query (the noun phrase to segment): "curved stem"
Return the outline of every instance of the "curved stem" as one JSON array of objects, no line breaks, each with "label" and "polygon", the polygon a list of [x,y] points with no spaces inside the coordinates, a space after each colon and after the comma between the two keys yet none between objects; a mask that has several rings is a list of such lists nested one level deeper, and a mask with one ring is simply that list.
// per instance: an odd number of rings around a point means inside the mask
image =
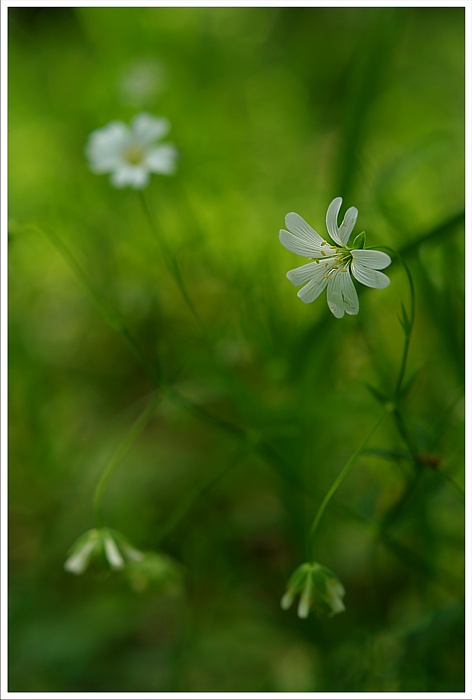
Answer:
[{"label": "curved stem", "polygon": [[406,367],[411,337],[415,316],[415,307],[416,303],[415,290],[412,276],[408,266],[402,256],[393,249],[387,246],[379,246],[379,248],[390,252],[401,264],[406,274],[409,283],[410,301],[409,315],[402,304],[402,316],[400,320],[405,336],[405,342],[401,359],[399,372],[394,392],[394,398],[400,397]]},{"label": "curved stem", "polygon": [[363,452],[372,436],[378,429],[385,418],[386,412],[384,412],[381,417],[372,428],[364,440],[347,462],[335,480],[325,496],[316,514],[311,527],[308,541],[309,557],[311,560],[313,549],[314,537],[316,533],[319,523],[328,504],[351,470],[359,456]]},{"label": "curved stem", "polygon": [[155,411],[162,395],[161,391],[149,404],[142,412],[111,456],[106,465],[99,479],[95,490],[93,499],[94,509],[97,527],[103,527],[103,516],[102,503],[105,490],[109,480],[116,468],[126,457],[135,443],[139,435],[151,418]]}]

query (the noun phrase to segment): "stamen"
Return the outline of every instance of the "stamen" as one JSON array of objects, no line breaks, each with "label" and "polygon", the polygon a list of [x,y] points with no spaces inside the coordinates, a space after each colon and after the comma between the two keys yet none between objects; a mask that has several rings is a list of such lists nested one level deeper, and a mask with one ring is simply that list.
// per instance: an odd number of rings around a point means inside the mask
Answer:
[{"label": "stamen", "polygon": [[321,251],[321,255],[324,256],[326,256],[326,253],[323,251]]},{"label": "stamen", "polygon": [[328,279],[329,278],[329,274],[326,274],[325,272],[324,277],[324,278]]},{"label": "stamen", "polygon": [[325,241],[324,240],[321,244],[321,246],[327,245],[327,242]]},{"label": "stamen", "polygon": [[347,273],[347,269],[341,269],[341,272],[345,273],[346,271]]},{"label": "stamen", "polygon": [[315,263],[319,264],[319,259],[317,258],[314,259]]},{"label": "stamen", "polygon": [[339,269],[337,265],[335,265],[331,268],[334,269]]}]

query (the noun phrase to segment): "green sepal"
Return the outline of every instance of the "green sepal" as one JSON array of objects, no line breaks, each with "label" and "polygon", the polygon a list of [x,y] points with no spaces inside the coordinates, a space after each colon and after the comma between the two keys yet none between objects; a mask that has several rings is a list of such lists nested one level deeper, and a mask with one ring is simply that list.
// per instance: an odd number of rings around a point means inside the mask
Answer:
[{"label": "green sepal", "polygon": [[366,238],[365,230],[356,236],[354,240],[352,248],[355,249],[361,249],[365,248]]}]

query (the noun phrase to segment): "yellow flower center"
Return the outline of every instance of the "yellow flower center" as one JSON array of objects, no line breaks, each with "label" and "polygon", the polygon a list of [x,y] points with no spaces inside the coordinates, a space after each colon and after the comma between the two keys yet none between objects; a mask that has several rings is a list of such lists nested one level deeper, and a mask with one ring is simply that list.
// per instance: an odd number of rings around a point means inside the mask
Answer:
[{"label": "yellow flower center", "polygon": [[129,145],[125,150],[123,154],[124,159],[131,165],[137,165],[141,163],[144,158],[144,151],[141,146],[133,145]]}]

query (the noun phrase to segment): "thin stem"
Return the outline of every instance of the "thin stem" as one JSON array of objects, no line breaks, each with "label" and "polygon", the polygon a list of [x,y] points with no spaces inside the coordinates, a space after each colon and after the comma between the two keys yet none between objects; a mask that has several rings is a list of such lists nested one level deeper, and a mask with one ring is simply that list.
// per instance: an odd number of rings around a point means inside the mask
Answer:
[{"label": "thin stem", "polygon": [[191,300],[183,280],[182,274],[177,260],[170,248],[161,227],[158,227],[155,216],[152,212],[142,189],[139,193],[140,200],[147,220],[151,230],[155,238],[165,264],[169,272],[173,277],[186,304],[201,331],[203,332],[202,323]]},{"label": "thin stem", "polygon": [[220,468],[201,483],[195,486],[180,503],[173,510],[167,521],[163,526],[157,536],[157,541],[159,542],[166,538],[174,531],[194,505],[197,500],[207,492],[232,469],[235,467],[242,457],[241,453],[238,451],[234,458],[227,464]]},{"label": "thin stem", "polygon": [[405,343],[398,377],[395,389],[395,397],[400,395],[405,372],[407,360],[413,326],[415,318],[415,292],[414,285],[410,270],[404,260],[399,255],[398,257],[404,269],[408,279],[410,292],[410,313],[407,325],[405,321],[404,332],[405,330]]},{"label": "thin stem", "polygon": [[145,427],[153,415],[161,398],[161,392],[159,395],[155,396],[142,412],[113,453],[107,463],[99,479],[95,490],[93,499],[94,509],[97,527],[103,527],[103,514],[102,503],[105,490],[109,480],[116,468],[126,457],[135,443],[139,435]]},{"label": "thin stem", "polygon": [[65,260],[85,289],[93,303],[104,319],[113,329],[118,330],[131,348],[136,357],[159,387],[162,379],[162,371],[157,356],[153,364],[146,357],[121,316],[104,301],[102,297],[94,288],[89,278],[76,258],[69,248],[60,237],[50,230],[41,228],[35,224],[29,224],[24,227],[40,233],[45,236],[57,251]]},{"label": "thin stem", "polygon": [[401,264],[406,274],[409,283],[410,301],[410,307],[408,315],[402,303],[402,314],[401,323],[405,336],[405,341],[402,354],[398,376],[395,386],[394,395],[395,400],[401,395],[401,391],[406,368],[410,343],[415,317],[415,311],[416,301],[414,284],[412,276],[408,266],[400,254],[388,246],[379,246],[380,249],[386,250],[396,257]]},{"label": "thin stem", "polygon": [[378,430],[385,417],[386,413],[385,411],[370,431],[365,439],[349,459],[335,480],[325,496],[318,510],[314,519],[310,530],[308,547],[309,551],[309,557],[311,558],[313,551],[314,536],[315,536],[319,523],[328,504],[351,470],[358,458],[364,450],[373,435]]},{"label": "thin stem", "polygon": [[171,399],[186,410],[245,444],[257,454],[286,480],[302,492],[306,491],[304,485],[293,476],[293,471],[280,455],[265,441],[253,441],[245,429],[208,411],[202,406],[185,397],[168,384],[156,359],[155,365],[148,361],[136,340],[121,317],[115,312],[110,310],[99,294],[95,290],[86,274],[72,253],[59,237],[49,231],[43,231],[38,225],[28,224],[24,228],[35,230],[47,237],[56,249],[60,253],[79,280],[95,305],[107,323],[115,330],[119,331],[132,349],[150,379],[161,392],[165,390]]}]

